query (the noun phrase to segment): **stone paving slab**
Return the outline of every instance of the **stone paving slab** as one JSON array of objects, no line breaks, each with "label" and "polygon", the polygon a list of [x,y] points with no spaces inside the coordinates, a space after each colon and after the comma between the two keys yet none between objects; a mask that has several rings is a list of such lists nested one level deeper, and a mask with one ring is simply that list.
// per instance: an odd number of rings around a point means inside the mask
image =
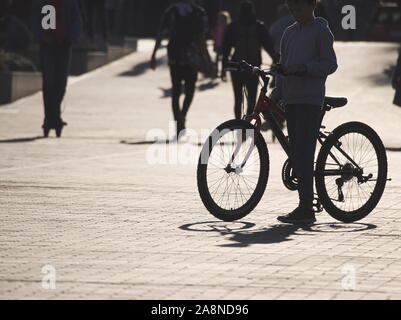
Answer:
[{"label": "stone paving slab", "polygon": [[[266,133],[271,159],[271,170],[267,190],[259,206],[243,220],[231,223],[219,222],[208,213],[200,201],[196,187],[196,161],[204,138],[191,134],[186,142],[170,146],[168,160],[174,160],[174,155],[189,152],[187,163],[150,164],[147,158],[150,149],[163,150],[164,144],[154,144],[146,139],[150,129],[159,129],[159,136],[168,130],[171,118],[170,101],[165,95],[169,88],[168,69],[163,64],[156,73],[143,68],[150,54],[148,43],[144,43],[138,52],[82,77],[71,78],[66,99],[64,117],[69,123],[61,139],[39,139],[42,110],[40,93],[0,108],[0,299],[306,299],[399,299],[401,295],[401,200],[399,196],[401,188],[400,152],[388,152],[390,182],[382,199],[375,211],[362,221],[350,225],[337,222],[324,212],[319,214],[317,224],[305,229],[277,223],[276,216],[294,208],[298,196],[284,189],[280,175],[285,156],[277,144],[272,144],[270,135]],[[330,129],[345,121],[358,120],[372,125],[379,133],[387,146],[396,148],[401,145],[399,134],[400,110],[391,105],[393,91],[382,73],[396,58],[396,45],[359,43],[351,45],[338,43],[336,47],[340,63],[340,71],[329,81],[329,94],[350,96],[350,106],[328,114],[326,123]],[[188,127],[208,132],[218,124],[232,117],[232,95],[229,83],[214,84],[202,79],[190,114]],[[50,268],[56,268],[56,289],[45,289],[41,282]],[[351,275],[355,275],[354,287],[349,280]],[[366,59],[360,59],[360,52],[366,52]]]}]

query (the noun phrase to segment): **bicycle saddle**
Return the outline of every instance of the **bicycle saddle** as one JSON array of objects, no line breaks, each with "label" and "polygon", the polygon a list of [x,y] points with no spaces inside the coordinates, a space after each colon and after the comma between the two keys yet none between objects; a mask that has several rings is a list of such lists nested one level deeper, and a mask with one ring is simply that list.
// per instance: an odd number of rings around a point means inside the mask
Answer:
[{"label": "bicycle saddle", "polygon": [[337,108],[345,106],[348,102],[348,99],[343,97],[325,97],[324,103],[325,107],[333,108]]}]

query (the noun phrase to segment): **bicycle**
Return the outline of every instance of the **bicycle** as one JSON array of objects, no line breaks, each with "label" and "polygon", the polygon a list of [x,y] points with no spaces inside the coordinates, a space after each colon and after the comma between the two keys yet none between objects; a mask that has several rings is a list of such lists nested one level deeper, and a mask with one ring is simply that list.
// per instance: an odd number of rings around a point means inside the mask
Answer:
[{"label": "bicycle", "polygon": [[[262,116],[269,124],[275,136],[288,157],[282,168],[282,179],[286,188],[292,191],[297,190],[296,172],[292,168],[289,142],[273,115],[278,115],[286,120],[285,112],[267,96],[270,78],[281,73],[279,64],[268,70],[262,70],[243,61],[239,63],[231,63],[228,71],[246,72],[258,76],[262,81],[262,87],[253,114],[244,116],[242,120],[230,120],[221,124],[210,134],[202,148],[197,167],[197,185],[202,202],[211,214],[221,220],[230,222],[243,218],[255,208],[261,199],[267,186],[269,171],[269,152],[265,141],[260,131]],[[386,150],[378,134],[369,126],[360,122],[348,122],[339,126],[331,132],[325,131],[326,127],[321,125],[318,140],[321,146],[315,164],[314,177],[317,196],[314,200],[314,212],[325,211],[336,220],[347,223],[361,220],[374,210],[383,195],[387,180],[387,161]],[[327,112],[345,106],[349,101],[345,98],[326,97],[322,110],[321,121]]]}]

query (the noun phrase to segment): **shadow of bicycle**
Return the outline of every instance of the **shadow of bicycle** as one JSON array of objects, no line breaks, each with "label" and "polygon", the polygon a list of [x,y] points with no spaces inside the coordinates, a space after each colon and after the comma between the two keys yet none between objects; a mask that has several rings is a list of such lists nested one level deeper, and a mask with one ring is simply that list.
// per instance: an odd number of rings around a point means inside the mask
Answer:
[{"label": "shadow of bicycle", "polygon": [[273,225],[267,228],[259,229],[251,229],[256,225],[249,222],[240,222],[242,221],[232,222],[210,221],[183,225],[178,228],[186,231],[203,232],[215,232],[227,238],[231,243],[220,245],[222,247],[248,247],[254,244],[271,244],[294,240],[290,236],[310,236],[316,233],[338,233],[361,232],[376,228],[377,226],[372,224],[358,223],[345,224],[337,222],[331,223],[323,223],[306,226],[302,225],[280,224]]}]

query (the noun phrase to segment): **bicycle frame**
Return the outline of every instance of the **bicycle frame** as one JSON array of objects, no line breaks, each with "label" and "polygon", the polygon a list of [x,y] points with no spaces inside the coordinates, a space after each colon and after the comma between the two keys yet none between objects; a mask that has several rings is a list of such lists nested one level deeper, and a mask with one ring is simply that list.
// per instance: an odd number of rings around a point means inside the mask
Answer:
[{"label": "bicycle frame", "polygon": [[[273,115],[276,114],[285,120],[286,120],[286,115],[284,111],[271,101],[271,99],[267,96],[267,92],[270,79],[267,76],[263,77],[264,83],[259,95],[256,105],[252,114],[244,117],[244,120],[252,124],[255,131],[252,137],[252,144],[245,157],[240,167],[242,169],[248,160],[255,146],[256,138],[260,132],[261,124],[261,116],[270,123],[272,131],[290,160],[292,158],[288,139],[284,134]],[[331,152],[329,153],[332,158],[338,165],[340,169],[324,170],[324,176],[339,176],[348,175],[357,176],[360,183],[364,181],[363,171],[359,166],[341,147],[341,143],[340,142],[334,146],[354,167],[353,169],[345,169],[335,155]],[[239,143],[235,149],[227,168],[231,168],[231,164],[232,164],[241,147],[241,143]],[[318,142],[322,145],[329,136],[320,130],[318,138]],[[322,109],[321,121],[322,121],[327,110]]]}]

